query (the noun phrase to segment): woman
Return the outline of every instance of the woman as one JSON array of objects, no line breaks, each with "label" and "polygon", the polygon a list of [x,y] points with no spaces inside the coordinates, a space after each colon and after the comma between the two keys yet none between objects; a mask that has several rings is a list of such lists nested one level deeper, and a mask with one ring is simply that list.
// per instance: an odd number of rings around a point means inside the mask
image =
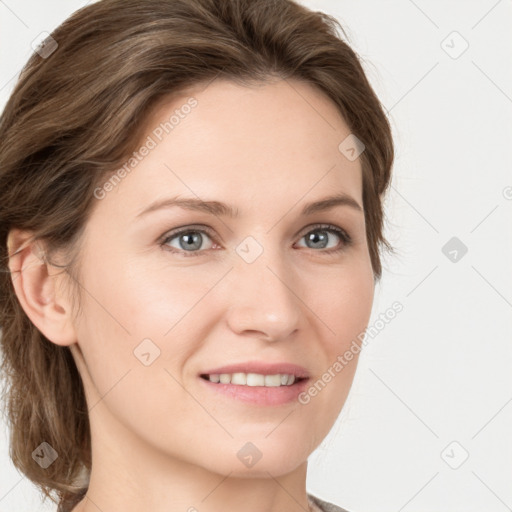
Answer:
[{"label": "woman", "polygon": [[0,245],[5,268],[0,289],[3,363],[13,463],[64,511],[285,511],[344,511],[306,492],[307,458],[330,431],[343,406],[353,380],[359,349],[341,363],[339,356],[361,339],[370,317],[375,282],[381,277],[380,249],[384,247],[382,202],[389,183],[394,151],[389,124],[356,55],[342,39],[335,19],[286,0],[103,0],[77,11],[56,30],[28,61],[0,119]]}]

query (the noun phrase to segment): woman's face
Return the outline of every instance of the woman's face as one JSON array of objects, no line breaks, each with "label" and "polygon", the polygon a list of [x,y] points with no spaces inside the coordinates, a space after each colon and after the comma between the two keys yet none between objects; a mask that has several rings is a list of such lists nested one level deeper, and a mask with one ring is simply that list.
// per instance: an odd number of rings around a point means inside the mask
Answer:
[{"label": "woman's face", "polygon": [[[373,298],[374,282],[366,238],[362,198],[362,172],[359,158],[347,158],[338,146],[351,132],[332,103],[317,90],[297,81],[281,81],[247,88],[217,79],[206,88],[198,88],[154,110],[141,145],[145,145],[112,183],[102,187],[84,235],[81,274],[83,309],[75,324],[77,345],[71,346],[86,388],[93,440],[100,439],[114,454],[130,443],[123,455],[139,465],[142,452],[236,476],[286,474],[301,465],[327,434],[345,402],[357,363],[357,354],[342,370],[335,364],[368,325]],[[224,366],[241,364],[250,373],[277,374],[280,368],[246,367],[247,361],[265,365],[285,363],[301,366],[309,378],[289,386],[263,388],[256,375],[255,386],[207,382],[202,376]],[[304,207],[336,195],[351,198],[326,208]],[[174,198],[191,201],[183,206],[152,208],[154,204]],[[191,207],[198,201],[209,202],[205,207]],[[349,235],[350,242],[336,232],[337,228]],[[307,391],[318,380],[316,395]],[[330,378],[321,378],[331,368]]]}]

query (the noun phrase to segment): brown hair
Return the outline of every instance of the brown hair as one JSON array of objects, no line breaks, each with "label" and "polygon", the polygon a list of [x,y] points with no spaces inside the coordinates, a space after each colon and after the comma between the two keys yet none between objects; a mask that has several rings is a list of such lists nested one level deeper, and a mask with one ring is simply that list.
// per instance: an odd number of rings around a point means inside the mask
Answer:
[{"label": "brown hair", "polygon": [[[4,394],[10,435],[10,456],[15,466],[40,488],[46,499],[56,492],[61,506],[73,506],[86,490],[91,464],[91,444],[87,406],[81,379],[69,349],[51,342],[29,321],[16,296],[8,266],[9,256],[6,241],[11,228],[26,230],[44,245],[48,262],[57,249],[68,256],[64,271],[79,284],[79,242],[95,201],[94,191],[114,169],[118,169],[136,146],[145,120],[158,102],[195,84],[206,83],[218,77],[246,83],[269,80],[273,77],[298,79],[314,85],[333,101],[352,131],[366,146],[360,157],[363,171],[363,201],[369,251],[375,280],[381,279],[380,247],[393,251],[383,235],[383,198],[389,184],[394,151],[389,123],[354,51],[342,39],[343,30],[335,18],[321,12],[313,12],[290,0],[102,0],[76,12],[50,34],[59,46],[49,55],[34,53],[27,62],[0,118],[0,259],[4,263],[0,278],[0,319],[3,375],[8,385]],[[42,442],[47,442],[59,455],[48,468],[42,468],[31,455]],[[80,289],[75,285],[73,297],[80,299]]]}]

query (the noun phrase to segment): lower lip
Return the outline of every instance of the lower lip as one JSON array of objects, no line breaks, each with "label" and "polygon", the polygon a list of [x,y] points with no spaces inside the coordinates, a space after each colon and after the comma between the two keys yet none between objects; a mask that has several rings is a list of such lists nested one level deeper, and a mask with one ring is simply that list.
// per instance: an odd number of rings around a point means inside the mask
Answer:
[{"label": "lower lip", "polygon": [[205,384],[207,388],[215,392],[223,394],[237,400],[247,403],[264,406],[277,406],[286,404],[297,400],[298,395],[305,390],[309,379],[305,379],[288,386],[271,387],[261,386],[252,386],[214,383],[201,377],[198,378]]}]

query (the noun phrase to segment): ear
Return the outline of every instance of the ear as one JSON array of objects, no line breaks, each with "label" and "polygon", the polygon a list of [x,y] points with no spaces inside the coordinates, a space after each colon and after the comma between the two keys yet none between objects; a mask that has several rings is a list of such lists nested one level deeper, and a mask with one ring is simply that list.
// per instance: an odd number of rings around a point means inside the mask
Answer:
[{"label": "ear", "polygon": [[12,228],[8,235],[7,243],[9,258],[9,267],[14,288],[18,299],[25,312],[32,322],[45,337],[56,344],[64,346],[77,342],[75,330],[72,324],[71,308],[67,298],[58,291],[62,288],[58,286],[67,275],[63,269],[54,267],[47,261],[39,243],[31,240],[32,233]]}]

